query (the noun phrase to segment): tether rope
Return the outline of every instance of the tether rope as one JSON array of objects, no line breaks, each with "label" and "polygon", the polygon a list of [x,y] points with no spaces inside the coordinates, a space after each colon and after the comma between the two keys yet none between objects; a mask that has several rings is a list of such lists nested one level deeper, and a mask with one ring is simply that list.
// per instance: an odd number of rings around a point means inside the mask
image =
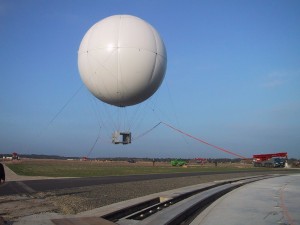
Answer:
[{"label": "tether rope", "polygon": [[175,131],[180,133],[197,141],[212,147],[216,149],[224,152],[235,156],[242,159],[248,159],[245,157],[240,155],[233,152],[220,147],[209,143],[203,140],[185,132],[173,126],[162,121],[161,121],[153,127],[135,138],[136,139],[137,139],[144,136],[153,130],[161,124],[165,125],[165,126],[174,130]]}]

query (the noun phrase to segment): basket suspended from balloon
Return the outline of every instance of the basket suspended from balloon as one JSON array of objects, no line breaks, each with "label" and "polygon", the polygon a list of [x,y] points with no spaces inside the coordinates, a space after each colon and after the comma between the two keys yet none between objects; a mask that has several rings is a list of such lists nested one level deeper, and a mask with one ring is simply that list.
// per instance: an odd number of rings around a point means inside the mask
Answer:
[{"label": "basket suspended from balloon", "polygon": [[130,144],[131,142],[131,132],[123,132],[115,131],[113,134],[112,139],[112,143],[117,144]]}]

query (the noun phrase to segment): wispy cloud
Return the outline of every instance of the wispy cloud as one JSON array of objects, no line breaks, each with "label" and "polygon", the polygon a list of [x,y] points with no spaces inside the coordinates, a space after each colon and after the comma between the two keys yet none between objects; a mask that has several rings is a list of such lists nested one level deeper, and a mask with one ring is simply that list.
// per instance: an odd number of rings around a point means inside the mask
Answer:
[{"label": "wispy cloud", "polygon": [[290,75],[286,72],[282,72],[276,71],[265,76],[264,80],[261,85],[262,87],[267,88],[276,88],[281,86],[285,84],[289,76]]},{"label": "wispy cloud", "polygon": [[261,86],[268,88],[275,88],[280,86],[284,84],[284,81],[279,79],[274,79],[269,81],[268,81],[262,84],[264,85]]}]

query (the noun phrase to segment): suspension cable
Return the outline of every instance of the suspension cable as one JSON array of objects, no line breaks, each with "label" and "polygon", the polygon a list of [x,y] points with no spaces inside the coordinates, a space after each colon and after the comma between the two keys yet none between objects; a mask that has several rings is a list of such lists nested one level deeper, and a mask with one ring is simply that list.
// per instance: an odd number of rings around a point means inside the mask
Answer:
[{"label": "suspension cable", "polygon": [[217,146],[209,143],[199,138],[193,136],[173,126],[162,121],[158,123],[153,127],[135,138],[136,139],[137,139],[147,134],[153,130],[161,124],[162,124],[169,128],[173,129],[173,130],[182,134],[197,141],[210,146],[216,149],[224,152],[235,156],[242,159],[248,159],[245,157],[240,155],[233,152]]},{"label": "suspension cable", "polygon": [[88,159],[90,155],[94,149],[96,144],[98,141],[100,137],[101,130],[100,129],[99,134],[96,139],[92,146],[87,155],[87,157]]},{"label": "suspension cable", "polygon": [[163,122],[160,122],[158,123],[154,126],[148,130],[139,135],[135,137],[134,136],[134,140],[138,139],[144,136],[149,133],[161,124]]},{"label": "suspension cable", "polygon": [[55,119],[59,116],[66,107],[73,99],[79,92],[83,86],[83,83],[76,91],[68,100],[60,109],[49,122],[47,126],[48,127],[53,123]]},{"label": "suspension cable", "polygon": [[245,159],[247,158],[245,157],[240,155],[232,152],[223,148],[217,146],[209,143],[205,141],[193,136],[178,129],[164,122],[160,122],[163,124],[172,129],[189,137],[203,143],[219,150],[227,153],[238,157],[238,158]]}]

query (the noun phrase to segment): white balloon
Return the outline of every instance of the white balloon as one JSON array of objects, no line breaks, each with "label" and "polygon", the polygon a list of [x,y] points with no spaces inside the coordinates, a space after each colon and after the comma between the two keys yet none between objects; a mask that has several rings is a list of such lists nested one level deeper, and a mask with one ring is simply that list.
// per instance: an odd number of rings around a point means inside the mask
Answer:
[{"label": "white balloon", "polygon": [[155,93],[161,84],[164,78],[167,65],[167,56],[164,44],[157,31],[149,24],[143,20],[137,17],[129,15],[114,15],[106,18],[98,22],[90,28],[83,38],[78,51],[78,66],[81,78],[84,83],[93,95],[99,99],[109,104],[121,107],[133,105],[140,103],[147,99]]}]

